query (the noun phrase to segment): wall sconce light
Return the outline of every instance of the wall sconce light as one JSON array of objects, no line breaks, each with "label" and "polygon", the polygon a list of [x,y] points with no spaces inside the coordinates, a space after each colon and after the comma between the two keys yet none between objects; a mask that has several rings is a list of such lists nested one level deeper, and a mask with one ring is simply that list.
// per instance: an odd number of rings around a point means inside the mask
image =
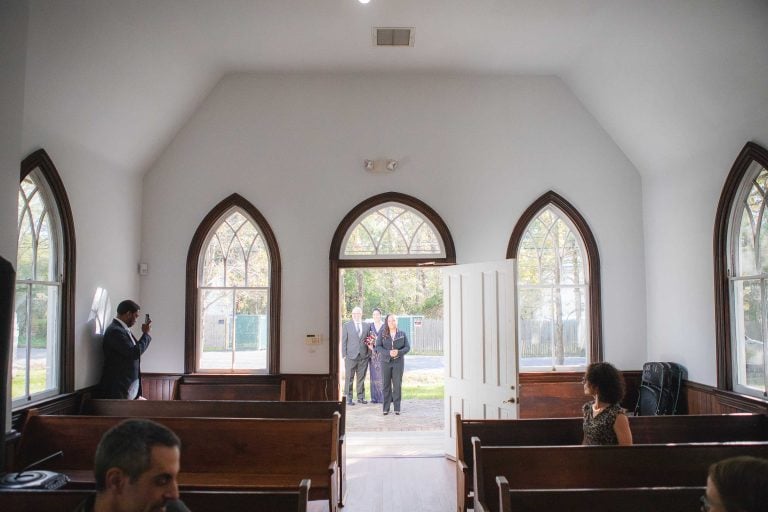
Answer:
[{"label": "wall sconce light", "polygon": [[397,160],[391,159],[367,159],[363,161],[365,170],[373,172],[395,171],[399,164]]}]

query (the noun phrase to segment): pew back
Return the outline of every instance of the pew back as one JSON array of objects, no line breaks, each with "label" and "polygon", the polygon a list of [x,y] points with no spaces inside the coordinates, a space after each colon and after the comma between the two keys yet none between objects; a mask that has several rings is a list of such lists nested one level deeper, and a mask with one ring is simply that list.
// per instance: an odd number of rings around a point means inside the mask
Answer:
[{"label": "pew back", "polygon": [[538,512],[544,510],[566,510],[570,512],[593,512],[597,510],[604,512],[645,512],[651,510],[660,510],[666,512],[688,512],[696,510],[700,506],[699,497],[705,493],[705,487],[681,487],[619,488],[609,489],[603,488],[581,489],[510,489],[509,484],[505,477],[496,477],[499,492],[500,512]]},{"label": "pew back", "polygon": [[83,401],[80,414],[98,416],[141,417],[219,417],[242,418],[330,418],[334,412],[340,412],[339,431],[342,437],[345,432],[346,402],[342,401],[258,401],[236,400],[228,401],[206,400],[180,400],[168,401],[95,399]]},{"label": "pew back", "polygon": [[[583,435],[582,418],[523,419],[519,420],[479,420],[463,419],[457,413],[456,418],[457,460],[457,496],[460,511],[471,505],[470,493],[473,487],[471,475],[473,466],[471,438],[477,436],[485,446],[535,446],[558,445],[581,445]],[[689,443],[698,442],[768,441],[768,414],[743,414],[658,416],[628,416],[635,444]]]},{"label": "pew back", "polygon": [[[310,480],[303,480],[296,490],[270,491],[180,491],[180,498],[191,511],[198,512],[218,512],[222,510],[241,510],[245,511],[262,510],[273,512],[306,512],[310,485]],[[63,489],[55,490],[30,489],[26,490],[0,490],[0,510],[18,512],[71,512],[83,501],[93,494],[92,490],[79,489],[75,490]]]},{"label": "pew back", "polygon": [[492,511],[498,511],[496,476],[504,476],[513,489],[595,488],[648,487],[671,486],[701,486],[705,480],[709,465],[725,458],[741,455],[749,455],[768,458],[768,442],[699,443],[693,444],[658,444],[623,446],[534,446],[516,447],[483,446],[479,438],[473,437],[475,510],[480,506]]},{"label": "pew back", "polygon": [[[175,432],[182,441],[180,483],[181,489],[207,489],[280,490],[294,487],[305,478],[311,479],[313,499],[328,498],[332,512],[336,508],[338,496],[338,434],[339,414],[335,412],[331,419],[186,418],[148,418],[163,424]],[[74,485],[93,484],[92,466],[96,447],[104,432],[126,418],[91,416],[50,416],[33,414],[28,417],[24,427],[16,458],[17,465],[21,467],[59,450],[64,452],[63,457],[46,462],[44,469],[57,470],[71,477]]]},{"label": "pew back", "polygon": [[340,413],[338,449],[337,459],[339,466],[339,503],[343,506],[347,490],[346,477],[346,454],[345,431],[346,401],[251,401],[177,400],[169,401],[88,399],[81,404],[81,414],[99,416],[144,417],[219,417],[242,418],[330,418],[336,412]]},{"label": "pew back", "polygon": [[279,384],[255,384],[225,383],[177,383],[177,399],[186,400],[286,400],[286,383],[283,379]]}]

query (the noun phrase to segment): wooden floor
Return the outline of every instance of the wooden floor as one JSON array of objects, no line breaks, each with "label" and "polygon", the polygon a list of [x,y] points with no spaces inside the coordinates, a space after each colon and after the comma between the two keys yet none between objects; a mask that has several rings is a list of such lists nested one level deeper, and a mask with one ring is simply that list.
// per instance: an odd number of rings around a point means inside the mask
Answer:
[{"label": "wooden floor", "polygon": [[[393,512],[408,511],[431,512],[451,512],[456,510],[456,485],[455,462],[443,457],[420,457],[416,458],[404,457],[368,458],[347,458],[348,481],[348,491],[346,505],[340,512]],[[327,503],[310,502],[309,512],[319,512],[327,510]]]}]

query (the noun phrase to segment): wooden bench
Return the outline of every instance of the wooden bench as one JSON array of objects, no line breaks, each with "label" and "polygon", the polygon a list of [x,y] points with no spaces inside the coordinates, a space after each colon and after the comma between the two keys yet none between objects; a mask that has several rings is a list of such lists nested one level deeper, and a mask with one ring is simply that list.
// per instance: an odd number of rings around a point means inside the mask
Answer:
[{"label": "wooden bench", "polygon": [[544,510],[566,510],[570,512],[646,512],[652,510],[668,512],[688,512],[697,510],[700,505],[700,498],[705,492],[705,487],[661,487],[578,489],[510,489],[507,478],[500,476],[495,479],[499,490],[499,507],[501,512],[538,512]]},{"label": "wooden bench", "polygon": [[267,400],[272,401],[276,400],[285,401],[286,397],[286,381],[282,379],[279,384],[204,383],[195,383],[181,382],[176,385],[177,395],[174,399],[185,400]]},{"label": "wooden bench", "polygon": [[691,444],[656,444],[619,446],[483,446],[479,438],[472,438],[474,467],[474,512],[499,511],[497,476],[504,476],[513,489],[564,489],[681,486],[686,488],[704,485],[709,465],[729,457],[747,455],[768,458],[768,442],[695,443]]},{"label": "wooden bench", "polygon": [[[185,490],[180,492],[180,498],[192,512],[219,512],[223,510],[246,511],[254,511],[261,510],[273,512],[306,512],[308,503],[308,495],[311,484],[309,480],[303,480],[295,490],[273,491],[196,491]],[[0,510],[18,512],[72,512],[79,504],[90,496],[95,491],[82,489],[61,489],[55,490],[29,489],[27,490],[0,490]]]},{"label": "wooden bench", "polygon": [[[583,431],[582,418],[523,419],[519,420],[482,420],[462,419],[458,413],[456,419],[457,502],[459,511],[463,511],[472,506],[472,454],[471,437],[478,436],[484,445],[511,446],[578,445],[582,443]],[[768,441],[768,416],[761,414],[732,414],[726,415],[636,416],[628,416],[635,444],[746,441]]]},{"label": "wooden bench", "polygon": [[[292,490],[304,479],[311,479],[310,499],[328,499],[330,512],[335,512],[338,501],[338,434],[340,414],[334,413],[330,419],[188,418],[149,418],[166,426],[175,432],[182,441],[179,481],[181,490],[237,490],[252,491]],[[63,456],[46,462],[38,469],[50,469],[70,476],[72,488],[93,488],[93,459],[98,442],[107,430],[126,418],[99,416],[51,416],[32,414],[26,420],[15,461],[19,468],[59,450],[64,452]]]},{"label": "wooden bench", "polygon": [[338,449],[339,479],[339,504],[343,506],[347,491],[346,478],[346,454],[345,431],[346,401],[298,401],[294,402],[278,401],[188,401],[184,400],[164,401],[136,400],[97,400],[85,399],[81,405],[81,414],[99,416],[140,417],[219,417],[242,418],[331,418],[334,412],[340,413]]}]

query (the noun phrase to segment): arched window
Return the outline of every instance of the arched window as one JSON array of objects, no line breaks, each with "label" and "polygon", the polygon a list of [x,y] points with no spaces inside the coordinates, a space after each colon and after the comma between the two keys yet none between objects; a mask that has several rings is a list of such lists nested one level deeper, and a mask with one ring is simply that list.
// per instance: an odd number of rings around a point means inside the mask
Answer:
[{"label": "arched window", "polygon": [[194,236],[188,255],[186,372],[279,373],[280,260],[276,240],[267,222],[255,207],[239,195],[233,194],[214,208],[202,222]]},{"label": "arched window", "polygon": [[573,206],[555,192],[548,192],[534,203],[523,215],[515,228],[507,252],[507,258],[517,258],[518,278],[518,299],[519,365],[521,371],[527,371],[584,368],[589,362],[600,360],[599,261],[595,243],[587,224]]},{"label": "arched window", "polygon": [[12,365],[12,401],[14,407],[30,404],[73,389],[73,306],[75,257],[73,224],[68,200],[56,168],[44,150],[39,150],[22,161],[21,180],[18,196],[18,234],[16,288],[14,304],[13,358]]},{"label": "arched window", "polygon": [[342,259],[376,258],[381,259],[426,258],[444,258],[446,253],[444,245],[438,232],[430,220],[411,206],[391,201],[370,208],[359,217],[345,235],[343,242]]},{"label": "arched window", "polygon": [[768,337],[768,218],[765,205],[768,195],[768,151],[753,143],[748,143],[737,158],[725,183],[718,207],[715,229],[715,261],[718,374],[718,387],[753,396],[768,397],[768,352],[764,346]]},{"label": "arched window", "polygon": [[[389,192],[371,197],[357,205],[346,215],[337,228],[332,241],[330,250],[331,314],[329,331],[331,340],[339,340],[339,319],[336,314],[342,310],[340,306],[341,274],[348,271],[368,272],[372,268],[387,268],[395,281],[409,267],[430,268],[435,265],[454,264],[456,260],[454,244],[447,226],[436,212],[425,203],[411,196],[394,192]],[[333,379],[338,373],[339,355],[337,343],[329,343],[330,372]],[[376,306],[386,307],[382,302]]]}]

